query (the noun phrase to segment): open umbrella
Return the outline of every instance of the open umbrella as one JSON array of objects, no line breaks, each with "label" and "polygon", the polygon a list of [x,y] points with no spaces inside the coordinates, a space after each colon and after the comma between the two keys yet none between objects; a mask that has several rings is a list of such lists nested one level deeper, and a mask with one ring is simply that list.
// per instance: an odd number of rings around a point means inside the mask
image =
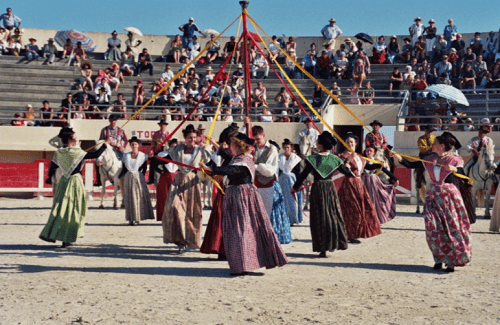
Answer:
[{"label": "open umbrella", "polygon": [[66,31],[58,31],[54,38],[58,45],[63,47],[68,37],[76,48],[77,41],[82,43],[82,48],[87,52],[93,52],[98,45],[86,34],[75,30],[68,30]]},{"label": "open umbrella", "polygon": [[373,44],[374,42],[371,36],[365,33],[359,33],[355,35],[356,38],[368,43]]},{"label": "open umbrella", "polygon": [[246,31],[248,32],[248,37],[252,39],[256,42],[262,42],[261,39],[258,34],[255,33],[250,31]]},{"label": "open umbrella", "polygon": [[139,36],[143,36],[142,32],[137,28],[135,27],[128,27],[124,28],[124,31],[126,31],[130,32]]},{"label": "open umbrella", "polygon": [[453,102],[467,106],[469,106],[469,103],[463,92],[456,88],[455,87],[443,84],[436,84],[428,87],[424,90],[426,91],[447,99]]},{"label": "open umbrella", "polygon": [[207,29],[203,31],[203,34],[208,36],[209,35],[213,35],[218,36],[219,34],[220,33],[213,29]]}]

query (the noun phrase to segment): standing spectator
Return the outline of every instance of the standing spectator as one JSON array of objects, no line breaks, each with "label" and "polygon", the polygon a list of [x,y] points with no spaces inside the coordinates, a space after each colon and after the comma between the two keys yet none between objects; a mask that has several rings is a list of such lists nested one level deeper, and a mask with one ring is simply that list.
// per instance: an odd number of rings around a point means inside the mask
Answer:
[{"label": "standing spectator", "polygon": [[426,57],[430,57],[432,53],[434,44],[436,39],[437,29],[435,26],[435,22],[433,18],[428,21],[429,25],[429,26],[426,27],[424,32],[426,35]]},{"label": "standing spectator", "polygon": [[30,44],[26,45],[25,48],[25,55],[28,61],[37,60],[38,60],[40,56],[38,53],[40,49],[39,48],[37,44],[36,46],[36,41],[38,41],[34,38],[30,38],[29,40]]},{"label": "standing spectator", "polygon": [[377,43],[374,44],[372,49],[373,57],[372,62],[375,64],[381,64],[386,63],[387,59],[387,48],[388,46],[383,36],[380,36]]},{"label": "standing spectator", "polygon": [[169,53],[172,57],[174,61],[174,63],[180,63],[180,59],[182,48],[182,41],[180,35],[176,35],[174,39],[171,43],[170,46]]},{"label": "standing spectator", "polygon": [[326,39],[330,42],[331,42],[333,48],[335,48],[335,42],[342,33],[342,31],[336,24],[335,25],[336,21],[333,17],[329,21],[329,25],[324,26],[322,30],[321,31],[321,35],[322,33],[324,39]]},{"label": "standing spectator", "polygon": [[147,70],[149,70],[149,75],[152,76],[154,72],[153,71],[154,68],[152,63],[152,59],[149,53],[148,52],[147,48],[144,48],[141,54],[139,54],[138,62],[137,67],[137,76],[140,76],[142,71]]},{"label": "standing spectator", "polygon": [[192,41],[194,34],[197,30],[201,35],[206,36],[198,27],[194,22],[194,18],[190,17],[187,24],[181,25],[178,29],[183,32],[182,43],[183,48],[187,48],[189,43]]},{"label": "standing spectator", "polygon": [[497,37],[493,31],[490,31],[489,35],[486,41],[486,45],[485,48],[484,57],[487,62],[493,62],[498,51],[499,45],[498,37]]},{"label": "standing spectator", "polygon": [[14,56],[19,56],[20,52],[22,48],[22,35],[19,28],[16,27],[14,30],[14,35],[10,34],[9,37],[9,46],[12,51]]},{"label": "standing spectator", "polygon": [[444,34],[444,38],[447,42],[448,46],[447,49],[451,48],[451,43],[456,36],[458,32],[457,26],[455,25],[453,19],[450,18],[448,21],[448,25],[446,26],[445,26],[443,34]]},{"label": "standing spectator", "polygon": [[237,48],[236,50],[236,45],[235,36],[230,36],[230,41],[226,43],[223,49],[222,55],[221,55],[224,60],[230,55],[234,52],[233,57],[232,59],[234,63],[239,63],[240,59],[240,50],[239,52]]},{"label": "standing spectator", "polygon": [[3,22],[3,26],[10,31],[15,27],[19,28],[21,25],[21,19],[18,17],[12,14],[12,10],[11,8],[7,8],[6,10],[7,12],[1,15],[0,18]]},{"label": "standing spectator", "polygon": [[401,53],[399,55],[400,60],[404,63],[408,63],[410,61],[411,55],[413,51],[413,46],[409,43],[411,43],[411,40],[408,38],[404,38],[404,42],[405,44],[402,49]]},{"label": "standing spectator", "polygon": [[121,40],[117,38],[117,34],[116,30],[114,30],[111,35],[113,36],[107,40],[108,44],[107,43],[108,49],[104,55],[105,59],[108,60],[118,61],[122,59],[121,58],[122,54],[120,49],[121,45]]},{"label": "standing spectator", "polygon": [[134,106],[139,105],[143,105],[144,99],[145,89],[144,91],[143,81],[139,79],[133,89],[134,89],[133,99],[134,103]]},{"label": "standing spectator", "polygon": [[399,90],[401,87],[403,80],[403,76],[401,72],[399,71],[398,67],[395,67],[390,77],[389,87],[390,93],[388,94],[392,95],[392,90],[394,89]]},{"label": "standing spectator", "polygon": [[475,94],[476,84],[476,75],[470,64],[466,64],[465,69],[460,77],[459,84],[459,89],[463,89],[464,86],[468,87],[468,89],[473,89],[473,93]]},{"label": "standing spectator", "polygon": [[308,72],[312,74],[314,77],[316,70],[316,68],[317,60],[315,56],[316,56],[316,51],[315,53],[314,51],[309,53],[309,56],[304,57],[304,58],[301,63],[302,67]]},{"label": "standing spectator", "polygon": [[66,38],[66,43],[64,44],[63,49],[61,56],[62,59],[66,59],[72,56],[74,48],[70,38],[68,38],[67,40]]},{"label": "standing spectator", "polygon": [[277,42],[277,37],[278,36],[274,35],[272,37],[272,42],[269,43],[268,47],[270,52],[269,55],[269,59],[272,63],[274,58],[275,61],[279,56],[280,50],[279,44]]},{"label": "standing spectator", "polygon": [[42,50],[42,56],[47,58],[46,59],[44,63],[45,64],[53,64],[54,61],[57,53],[58,51],[55,45],[54,46],[54,42],[53,38],[49,38],[48,40],[48,44],[45,44]]},{"label": "standing spectator", "polygon": [[420,17],[418,17],[414,19],[414,21],[415,23],[409,27],[409,30],[410,36],[412,39],[412,45],[416,45],[415,44],[418,40],[420,36],[422,36],[425,30],[425,27],[421,24],[422,20]]},{"label": "standing spectator", "polygon": [[448,43],[445,39],[443,35],[439,35],[434,45],[433,56],[433,62],[435,62],[440,58],[447,53]]},{"label": "standing spectator", "polygon": [[388,59],[390,63],[390,64],[394,64],[394,61],[395,59],[398,55],[400,51],[399,45],[398,42],[396,35],[392,36],[389,45],[388,43],[387,51]]},{"label": "standing spectator", "polygon": [[54,113],[54,109],[50,107],[50,103],[46,100],[44,101],[43,102],[43,106],[40,111],[40,118],[41,122],[40,126],[53,126]]},{"label": "standing spectator", "polygon": [[133,33],[129,32],[128,31],[127,37],[128,35],[128,39],[125,42],[125,46],[126,44],[127,48],[130,48],[133,53],[134,62],[137,62],[139,53],[138,47],[142,44],[142,41],[135,38]]},{"label": "standing spectator", "polygon": [[415,59],[418,61],[416,62],[420,62],[425,59],[426,55],[426,42],[424,38],[424,36],[420,36],[418,40],[415,44],[414,46],[415,54]]},{"label": "standing spectator", "polygon": [[84,62],[81,69],[80,73],[81,75],[78,87],[80,88],[78,89],[84,89],[85,87],[89,87],[91,91],[94,88],[92,80],[92,67],[90,62]]},{"label": "standing spectator", "polygon": [[329,79],[330,77],[330,72],[332,67],[331,60],[328,54],[327,50],[323,49],[322,51],[322,55],[317,59],[317,64],[320,78],[325,79]]},{"label": "standing spectator", "polygon": [[267,61],[265,57],[259,52],[257,52],[257,54],[254,60],[253,59],[251,70],[253,78],[257,78],[257,71],[262,69],[263,71],[264,69],[264,75],[263,79],[267,79],[269,72],[269,66]]},{"label": "standing spectator", "polygon": [[[216,60],[219,54],[220,46],[220,42],[217,40],[211,45],[207,51],[206,58],[206,63],[209,64]],[[212,34],[211,36],[210,34],[210,41],[207,42],[206,45],[207,46],[212,42],[215,40],[216,36]]]},{"label": "standing spectator", "polygon": [[369,80],[365,85],[365,89],[362,93],[362,96],[363,98],[361,103],[364,105],[371,105],[374,103],[373,99],[375,95],[375,91],[373,87],[372,88],[371,83]]}]

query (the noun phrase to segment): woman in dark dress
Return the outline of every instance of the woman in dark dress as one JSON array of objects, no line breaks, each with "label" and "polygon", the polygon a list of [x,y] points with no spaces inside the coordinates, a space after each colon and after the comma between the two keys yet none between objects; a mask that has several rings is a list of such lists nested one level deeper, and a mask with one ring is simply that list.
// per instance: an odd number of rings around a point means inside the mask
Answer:
[{"label": "woman in dark dress", "polygon": [[331,252],[336,249],[343,250],[347,249],[348,241],[343,216],[335,187],[333,183],[332,178],[337,170],[345,174],[351,173],[343,164],[342,160],[337,156],[332,154],[331,150],[336,142],[330,133],[325,131],[318,137],[317,146],[319,153],[309,156],[305,159],[306,165],[304,169],[297,179],[293,187],[292,193],[296,193],[308,175],[313,172],[314,180],[310,195],[310,225],[313,248],[313,252],[320,252],[319,257],[326,257],[326,250]]}]

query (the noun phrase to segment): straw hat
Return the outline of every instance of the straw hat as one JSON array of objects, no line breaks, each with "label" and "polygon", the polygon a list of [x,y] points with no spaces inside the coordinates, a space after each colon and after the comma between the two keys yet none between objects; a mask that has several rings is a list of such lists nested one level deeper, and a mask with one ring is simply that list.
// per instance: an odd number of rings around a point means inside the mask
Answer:
[{"label": "straw hat", "polygon": [[423,20],[419,17],[417,17],[413,20],[416,21],[414,22],[421,21]]},{"label": "straw hat", "polygon": [[328,21],[331,22],[335,23],[336,22],[335,18],[332,18]]}]

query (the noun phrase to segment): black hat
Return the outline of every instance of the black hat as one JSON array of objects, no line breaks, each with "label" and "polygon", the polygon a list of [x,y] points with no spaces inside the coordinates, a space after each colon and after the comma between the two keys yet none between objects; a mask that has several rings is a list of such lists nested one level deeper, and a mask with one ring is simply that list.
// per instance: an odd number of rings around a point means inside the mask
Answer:
[{"label": "black hat", "polygon": [[73,135],[75,133],[73,129],[69,127],[63,127],[60,131],[58,135],[61,138],[66,135],[66,136]]},{"label": "black hat", "polygon": [[463,146],[461,144],[455,136],[451,133],[447,131],[445,131],[441,136],[441,137],[446,138],[453,138],[455,141],[454,147],[457,151],[458,150]]},{"label": "black hat", "polygon": [[135,142],[139,144],[140,145],[143,143],[135,136],[133,136],[130,140],[129,138],[129,143]]},{"label": "black hat", "polygon": [[335,145],[336,145],[337,142],[333,136],[327,131],[323,131],[318,137],[317,142],[322,145],[324,149],[329,150]]},{"label": "black hat", "polygon": [[114,121],[119,120],[119,115],[117,114],[113,114],[108,117],[108,118],[110,121]]},{"label": "black hat", "polygon": [[369,125],[373,127],[373,126],[377,124],[378,125],[381,127],[383,127],[383,125],[380,121],[376,120],[373,121],[373,122],[369,124]]},{"label": "black hat", "polygon": [[161,119],[159,123],[157,124],[162,125],[168,125],[168,124],[165,119]]},{"label": "black hat", "polygon": [[281,149],[279,145],[279,144],[272,140],[268,140],[270,144],[274,145],[279,151]]},{"label": "black hat", "polygon": [[189,124],[189,126],[188,124],[184,130],[195,130],[194,125],[193,124]]},{"label": "black hat", "polygon": [[253,146],[255,143],[255,141],[247,136],[246,134],[242,133],[238,133],[235,137],[240,140],[244,142],[249,145]]}]

